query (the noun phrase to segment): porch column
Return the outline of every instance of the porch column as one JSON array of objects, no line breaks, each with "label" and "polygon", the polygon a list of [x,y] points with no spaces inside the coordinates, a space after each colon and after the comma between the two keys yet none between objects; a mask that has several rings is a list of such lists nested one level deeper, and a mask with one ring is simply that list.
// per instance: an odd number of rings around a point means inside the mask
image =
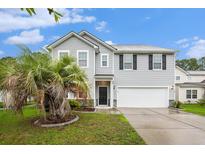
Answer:
[{"label": "porch column", "polygon": [[113,107],[113,80],[111,80],[110,83],[110,107]]},{"label": "porch column", "polygon": [[94,104],[94,107],[96,107],[96,80],[94,78],[94,96],[93,100]]}]

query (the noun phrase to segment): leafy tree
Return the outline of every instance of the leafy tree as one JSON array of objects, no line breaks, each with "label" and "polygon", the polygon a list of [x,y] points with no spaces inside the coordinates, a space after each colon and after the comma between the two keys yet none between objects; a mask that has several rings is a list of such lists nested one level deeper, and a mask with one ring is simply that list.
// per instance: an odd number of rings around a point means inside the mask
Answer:
[{"label": "leafy tree", "polygon": [[[80,69],[77,65],[73,57],[64,57],[57,61],[52,60],[48,54],[44,53],[33,53],[26,47],[22,47],[23,54],[16,58],[16,62],[15,67],[12,66],[0,61],[0,91],[2,91],[4,95],[8,93],[10,97],[9,101],[12,101],[15,111],[22,112],[22,108],[26,101],[29,96],[33,96],[41,106],[41,108],[44,114],[44,119],[45,119],[57,122],[63,120],[64,120],[70,116],[70,108],[69,104],[67,100],[67,93],[74,89],[78,89],[86,93],[90,90],[87,83],[87,78],[85,72]],[[44,104],[48,104],[49,108],[49,112],[45,112]]]},{"label": "leafy tree", "polygon": [[203,57],[198,60],[199,66],[199,70],[205,70],[205,57]]},{"label": "leafy tree", "polygon": [[195,71],[193,70],[198,70],[200,67],[196,58],[189,58],[191,59],[186,59],[178,60],[176,61],[176,65],[180,67],[185,70],[190,70]]},{"label": "leafy tree", "polygon": [[[47,8],[48,13],[51,15],[53,15],[54,18],[56,22],[58,22],[62,16],[62,14],[61,14],[53,9],[54,8]],[[21,8],[22,12],[23,11],[29,12],[27,13],[31,16],[36,14],[36,12],[34,8]]]},{"label": "leafy tree", "polygon": [[191,70],[198,70],[199,68],[198,62],[196,58],[192,58],[188,60],[188,67],[189,65],[188,69]]},{"label": "leafy tree", "polygon": [[185,70],[189,71],[190,70],[194,71],[197,70],[205,70],[205,57],[202,57],[198,59],[194,58],[186,59],[179,60],[176,60],[176,65],[184,69]]}]

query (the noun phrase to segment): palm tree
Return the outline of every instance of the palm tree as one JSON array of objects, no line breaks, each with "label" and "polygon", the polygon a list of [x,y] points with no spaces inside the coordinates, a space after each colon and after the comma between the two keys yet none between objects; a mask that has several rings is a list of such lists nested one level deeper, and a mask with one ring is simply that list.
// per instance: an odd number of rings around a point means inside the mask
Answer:
[{"label": "palm tree", "polygon": [[[44,113],[44,119],[55,121],[60,121],[64,120],[69,117],[70,113],[70,107],[66,97],[67,97],[67,93],[73,89],[78,89],[87,93],[89,91],[89,87],[87,83],[87,78],[85,72],[83,71],[77,66],[74,58],[69,56],[63,58],[57,61],[53,61],[50,56],[46,53],[33,53],[26,47],[21,47],[23,52],[21,56],[17,57],[16,61],[14,65],[7,65],[0,61],[0,91],[2,91],[4,95],[10,95],[15,111],[22,112],[22,108],[26,101],[29,96],[33,96],[41,106],[41,108]],[[49,108],[49,112],[47,114],[43,105],[48,104]]]}]

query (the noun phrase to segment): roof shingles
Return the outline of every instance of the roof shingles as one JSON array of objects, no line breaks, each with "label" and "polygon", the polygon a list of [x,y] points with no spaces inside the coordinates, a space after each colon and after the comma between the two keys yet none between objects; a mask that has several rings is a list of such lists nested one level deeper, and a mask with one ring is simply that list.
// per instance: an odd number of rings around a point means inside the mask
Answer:
[{"label": "roof shingles", "polygon": [[142,45],[132,44],[134,45],[130,44],[132,45],[111,45],[114,46],[117,50],[117,52],[134,52],[132,51],[141,52],[145,52],[143,53],[150,52],[160,52],[165,53],[169,52],[167,53],[172,53],[176,52],[176,50],[165,48],[158,47],[154,46],[146,45]]}]

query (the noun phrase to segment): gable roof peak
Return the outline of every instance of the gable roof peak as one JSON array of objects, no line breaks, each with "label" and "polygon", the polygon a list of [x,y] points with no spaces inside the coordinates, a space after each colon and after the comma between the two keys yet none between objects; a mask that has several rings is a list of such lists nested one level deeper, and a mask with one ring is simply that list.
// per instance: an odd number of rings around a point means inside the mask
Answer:
[{"label": "gable roof peak", "polygon": [[93,39],[97,42],[110,49],[116,51],[117,49],[111,45],[102,40],[96,36],[85,30],[83,30],[79,32],[80,37],[81,36],[86,35]]},{"label": "gable roof peak", "polygon": [[73,36],[74,36],[81,40],[92,47],[96,49],[100,48],[99,47],[90,41],[84,38],[77,33],[73,31],[70,31],[70,32],[63,36],[58,39],[52,43],[47,46],[48,49],[49,47],[53,48],[57,46],[66,40]]}]

